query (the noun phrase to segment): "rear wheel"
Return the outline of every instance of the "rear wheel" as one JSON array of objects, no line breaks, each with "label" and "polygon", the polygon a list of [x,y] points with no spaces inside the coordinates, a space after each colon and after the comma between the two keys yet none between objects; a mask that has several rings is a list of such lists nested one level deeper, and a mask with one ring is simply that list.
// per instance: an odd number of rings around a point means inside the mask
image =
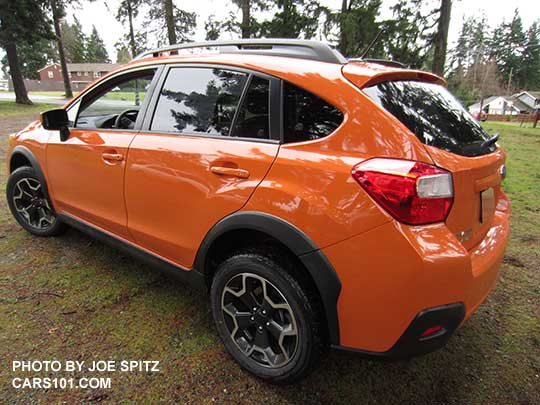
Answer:
[{"label": "rear wheel", "polygon": [[319,359],[322,347],[320,325],[317,312],[308,294],[277,260],[255,253],[243,253],[232,256],[220,265],[214,278],[211,289],[211,296],[213,316],[220,336],[227,350],[241,366],[260,378],[277,383],[290,383],[303,377],[310,372]]},{"label": "rear wheel", "polygon": [[46,196],[43,190],[43,186],[36,174],[33,168],[24,166],[19,168],[12,172],[8,179],[6,190],[7,201],[12,214],[21,226],[29,232],[38,236],[51,236],[56,235],[64,230],[64,226],[57,217],[52,205]]}]

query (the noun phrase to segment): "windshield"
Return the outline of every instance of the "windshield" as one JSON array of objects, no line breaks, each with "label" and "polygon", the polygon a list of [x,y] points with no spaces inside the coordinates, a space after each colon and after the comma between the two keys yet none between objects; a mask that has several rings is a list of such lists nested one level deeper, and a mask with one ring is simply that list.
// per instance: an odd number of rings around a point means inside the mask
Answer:
[{"label": "windshield", "polygon": [[494,144],[486,141],[491,137],[464,108],[443,86],[430,83],[407,81],[388,81],[364,89],[365,93],[376,102],[390,112],[420,139],[422,143],[464,156],[477,156],[493,152],[497,148]]}]

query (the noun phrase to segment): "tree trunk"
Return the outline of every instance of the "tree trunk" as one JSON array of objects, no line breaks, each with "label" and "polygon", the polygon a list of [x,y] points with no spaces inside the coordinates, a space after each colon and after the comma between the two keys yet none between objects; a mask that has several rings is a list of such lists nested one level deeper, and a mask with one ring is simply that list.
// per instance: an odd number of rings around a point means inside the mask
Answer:
[{"label": "tree trunk", "polygon": [[69,74],[66,61],[62,37],[60,26],[60,18],[61,18],[56,0],[51,0],[51,5],[53,17],[53,22],[60,62],[66,98],[72,98],[73,94],[70,81]]},{"label": "tree trunk", "polygon": [[345,29],[345,22],[344,20],[346,16],[348,9],[348,1],[346,0],[342,0],[341,14],[340,19],[340,30],[339,51],[345,56],[346,56],[348,52],[348,44],[347,37]]},{"label": "tree trunk", "polygon": [[449,25],[451,13],[451,6],[452,8],[451,0],[441,0],[440,14],[438,22],[438,27],[435,39],[435,45],[432,69],[433,73],[442,76],[444,73],[444,69],[446,57]]},{"label": "tree trunk", "polygon": [[20,68],[18,55],[16,45],[12,42],[8,42],[5,46],[10,71],[10,75],[12,80],[16,98],[16,103],[29,105],[33,104],[29,98],[27,92],[22,75]]},{"label": "tree trunk", "polygon": [[132,55],[132,59],[136,57],[137,50],[135,42],[134,28],[133,23],[133,9],[131,4],[131,0],[127,1],[127,7],[129,23],[129,34],[130,46]]},{"label": "tree trunk", "polygon": [[166,23],[169,42],[170,45],[173,45],[177,43],[176,31],[175,28],[174,9],[172,0],[164,0],[164,6]]},{"label": "tree trunk", "polygon": [[250,5],[250,0],[242,0],[242,7],[241,5],[242,13],[242,17],[241,32],[242,38],[250,38],[251,36],[251,28],[250,24],[251,20],[250,13],[251,3]]}]

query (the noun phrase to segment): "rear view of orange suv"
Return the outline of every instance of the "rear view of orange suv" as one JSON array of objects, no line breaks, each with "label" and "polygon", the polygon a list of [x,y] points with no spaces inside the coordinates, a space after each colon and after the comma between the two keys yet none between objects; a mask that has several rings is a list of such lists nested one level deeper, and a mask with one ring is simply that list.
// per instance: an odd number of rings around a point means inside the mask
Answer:
[{"label": "rear view of orange suv", "polygon": [[269,39],[189,44],[154,50],[96,82],[61,109],[44,112],[41,119],[9,138],[7,199],[13,215],[23,228],[38,236],[56,235],[69,225],[93,235],[209,292],[215,326],[228,352],[243,367],[258,377],[274,382],[292,382],[306,375],[328,348],[345,349],[377,357],[406,358],[439,349],[485,299],[496,282],[509,231],[510,204],[500,186],[505,173],[505,153],[449,93],[441,78],[424,72],[362,60],[349,61],[327,45],[311,41]]}]

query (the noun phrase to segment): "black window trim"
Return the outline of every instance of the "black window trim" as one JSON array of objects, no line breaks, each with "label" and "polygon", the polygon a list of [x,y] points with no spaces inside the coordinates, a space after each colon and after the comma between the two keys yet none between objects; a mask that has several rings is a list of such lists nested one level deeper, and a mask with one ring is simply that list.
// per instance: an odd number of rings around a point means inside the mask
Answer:
[{"label": "black window trim", "polygon": [[[253,75],[252,74],[248,74],[244,87],[242,90],[239,100],[238,105],[235,111],[229,130],[228,136],[231,137],[231,134],[235,127],[238,119],[239,112],[241,109],[245,100],[246,94],[248,91],[251,84]],[[270,100],[267,101],[270,102]]]},{"label": "black window trim", "polygon": [[[81,108],[85,105],[85,100],[90,96],[91,101],[95,101],[94,95],[101,94],[100,89],[107,86],[112,82],[119,80],[131,75],[135,75],[142,71],[148,71],[155,70],[154,76],[147,91],[148,95],[153,96],[157,85],[163,75],[164,65],[160,64],[154,64],[150,65],[140,66],[132,69],[120,71],[102,81],[101,80],[97,82],[83,95],[69,105],[66,111],[69,112],[69,110],[79,104],[77,114],[74,123],[75,125],[78,120]],[[129,132],[138,133],[141,129],[150,104],[151,97],[145,97],[140,107],[139,111],[144,113],[139,115],[133,129],[105,128],[79,128],[75,126],[69,127],[70,130],[86,131],[115,132]]]},{"label": "black window trim", "polygon": [[[147,108],[145,116],[140,129],[140,134],[179,136],[188,136],[206,138],[210,138],[233,141],[243,141],[274,144],[279,144],[282,140],[282,132],[278,123],[281,121],[281,112],[278,108],[278,114],[275,113],[276,105],[280,100],[276,99],[276,95],[280,92],[281,80],[275,77],[262,72],[224,64],[183,62],[185,63],[177,63],[165,64],[158,80]],[[172,131],[161,131],[151,130],[151,123],[155,115],[161,90],[170,71],[172,68],[196,68],[219,69],[247,74],[248,75],[233,121],[236,117],[244,95],[253,75],[266,79],[270,81],[270,102],[269,107],[270,123],[270,139],[265,139],[241,137],[233,137],[220,135],[195,132],[186,132],[180,133]]]}]

